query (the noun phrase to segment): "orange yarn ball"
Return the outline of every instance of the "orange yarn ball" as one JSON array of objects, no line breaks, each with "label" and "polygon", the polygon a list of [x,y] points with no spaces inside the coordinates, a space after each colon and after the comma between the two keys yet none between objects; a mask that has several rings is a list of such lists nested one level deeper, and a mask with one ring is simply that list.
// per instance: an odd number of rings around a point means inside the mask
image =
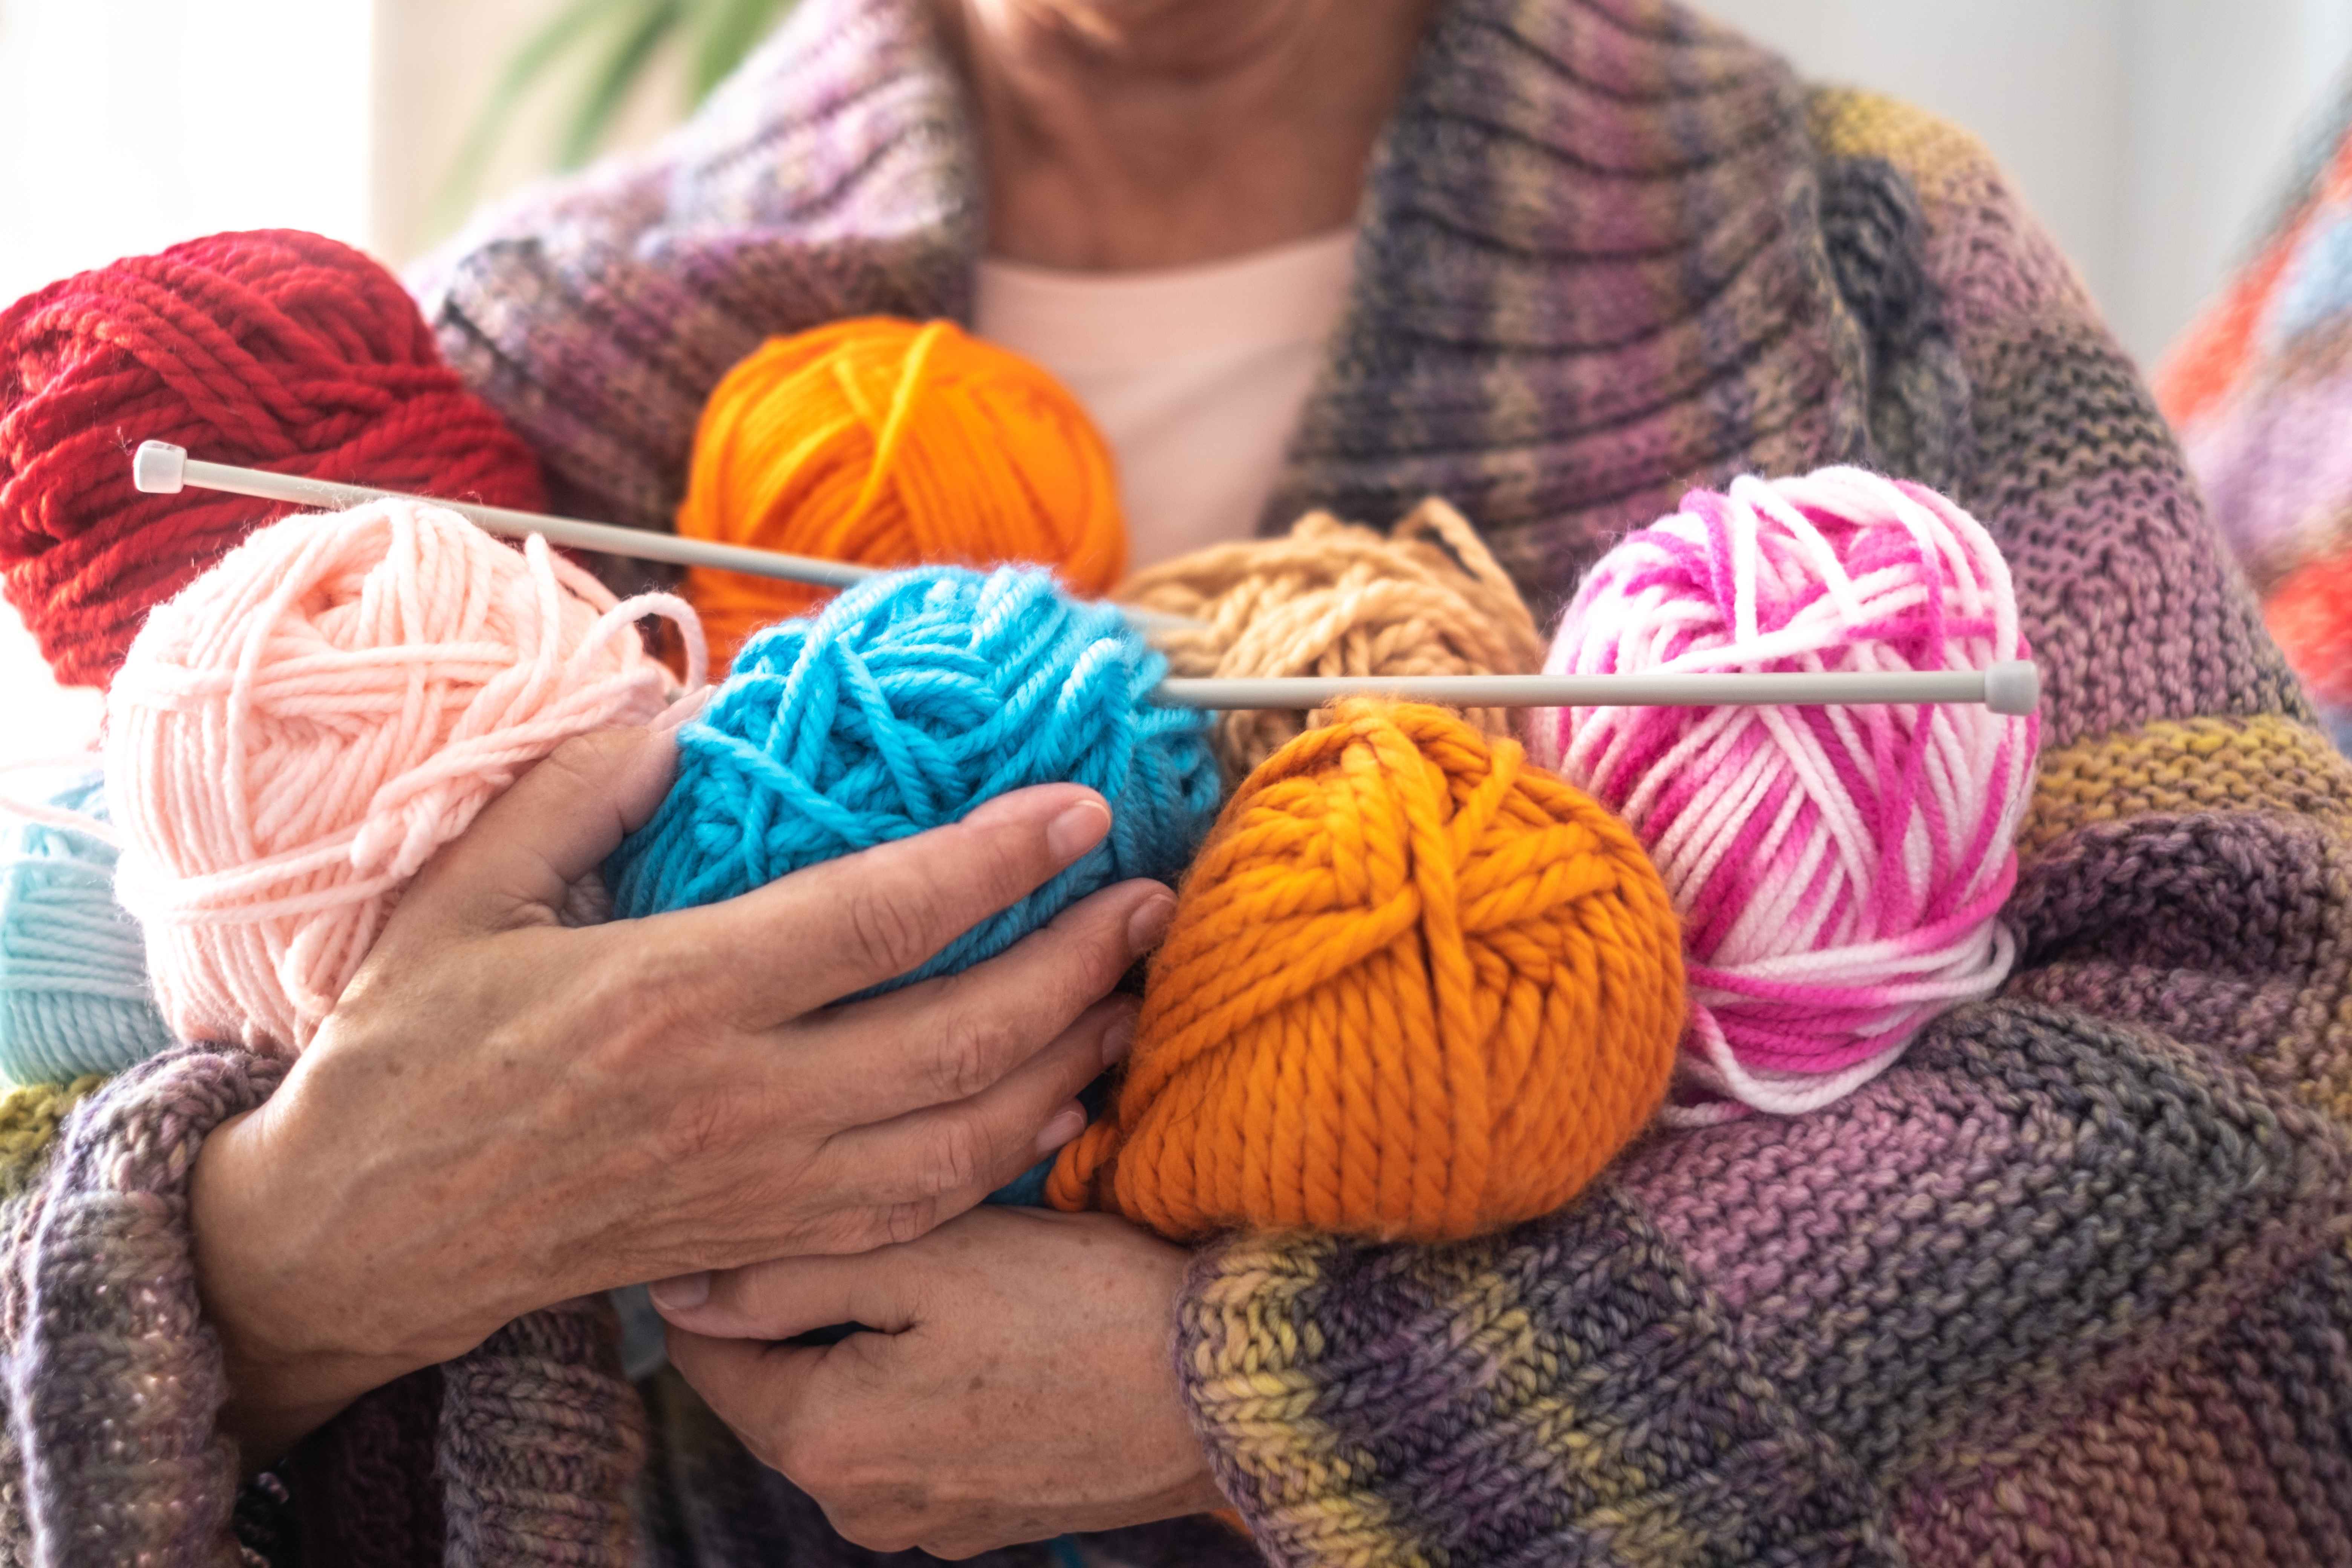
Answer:
[{"label": "orange yarn ball", "polygon": [[[883,567],[936,563],[986,566],[1010,561],[1045,564],[1081,596],[1100,596],[1122,574],[1128,550],[1110,450],[1081,405],[1054,377],[1024,358],[963,333],[952,324],[861,317],[769,342],[730,371],[707,403],[698,431],[688,494],[676,521],[678,534]],[[687,574],[683,593],[702,616],[715,658],[727,659],[755,629],[810,609],[828,590],[699,567]]]},{"label": "orange yarn ball", "polygon": [[1663,1101],[1685,1013],[1679,929],[1663,882],[1629,829],[1590,797],[1526,759],[1520,747],[1434,707],[1354,700],[1276,753],[1241,785],[1185,880],[1172,927],[1150,972],[1137,1037],[1112,1109],[1058,1157],[1047,1190],[1056,1208],[1104,1207],[1181,1241],[1229,1228],[1300,1227],[1381,1239],[1444,1240],[1475,1236],[1556,1210],[1580,1190],[1640,1130]]}]

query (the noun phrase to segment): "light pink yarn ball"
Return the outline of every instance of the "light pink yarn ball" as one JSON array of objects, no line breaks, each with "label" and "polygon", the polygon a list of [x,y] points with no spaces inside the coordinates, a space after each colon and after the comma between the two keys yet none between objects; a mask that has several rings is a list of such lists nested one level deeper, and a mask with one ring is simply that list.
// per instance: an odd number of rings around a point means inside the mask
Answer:
[{"label": "light pink yarn ball", "polygon": [[[1935,1015],[1996,989],[2014,961],[2014,941],[1996,918],[2016,880],[2015,837],[2034,775],[2039,719],[1949,704],[1909,706],[1567,709],[1528,714],[1530,751],[1623,816],[1650,851],[1684,920],[1691,1005],[1671,1120],[1705,1122],[1748,1110],[1795,1114],[1834,1100],[1886,1068]],[[1557,673],[1976,669],[2026,657],[2010,573],[1989,533],[1961,509],[1928,489],[1847,467],[1771,482],[1743,477],[1725,494],[1695,489],[1677,513],[1630,536],[1598,562],[1564,613],[1546,669]]]},{"label": "light pink yarn ball", "polygon": [[688,685],[702,682],[702,637],[691,609],[669,595],[644,595],[625,604],[534,536],[519,551],[444,508],[383,500],[341,513],[297,515],[259,531],[145,622],[108,698],[106,753],[109,807],[122,842],[116,896],[145,925],[152,984],[167,1020],[182,1037],[225,1040],[289,1053],[306,1046],[368,952],[406,882],[494,796],[566,738],[604,726],[645,723],[670,700],[674,679],[646,649],[633,622],[649,614],[674,620],[689,649]]}]

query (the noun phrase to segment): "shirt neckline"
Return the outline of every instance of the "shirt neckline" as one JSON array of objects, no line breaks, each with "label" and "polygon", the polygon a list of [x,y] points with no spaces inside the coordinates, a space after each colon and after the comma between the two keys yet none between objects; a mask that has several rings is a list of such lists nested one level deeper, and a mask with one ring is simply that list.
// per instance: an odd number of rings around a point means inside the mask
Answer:
[{"label": "shirt neckline", "polygon": [[977,271],[977,315],[982,331],[1065,374],[1123,371],[1208,355],[1323,341],[1345,313],[1357,232],[1351,227],[1219,261],[1186,267],[1118,272],[1064,270],[994,258],[982,258]]}]

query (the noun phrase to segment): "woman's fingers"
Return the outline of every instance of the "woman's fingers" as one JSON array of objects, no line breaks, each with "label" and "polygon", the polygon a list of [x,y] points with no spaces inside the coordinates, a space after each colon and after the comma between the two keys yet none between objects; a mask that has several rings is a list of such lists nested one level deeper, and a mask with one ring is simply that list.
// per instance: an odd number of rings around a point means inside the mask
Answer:
[{"label": "woman's fingers", "polygon": [[725,902],[659,916],[643,923],[701,953],[747,1010],[746,1020],[779,1024],[908,973],[928,960],[969,929],[1034,891],[1101,841],[1110,826],[1110,811],[1098,794],[1081,785],[1038,785],[996,797],[953,824],[808,868]]},{"label": "woman's fingers", "polygon": [[835,1010],[805,1025],[795,1045],[825,1089],[828,1118],[843,1129],[881,1122],[923,1109],[967,1100],[1007,1078],[1081,1018],[1159,939],[1174,910],[1173,896],[1160,883],[1136,879],[1106,889],[1074,906],[1001,954],[971,969]]},{"label": "woman's fingers", "polygon": [[401,940],[485,934],[551,919],[571,885],[596,868],[629,832],[650,817],[668,788],[677,763],[674,734],[667,730],[614,729],[574,737],[562,744],[481,811],[466,831],[432,858],[405,892],[378,949]]},{"label": "woman's fingers", "polygon": [[1044,1051],[977,1095],[842,1133],[827,1142],[816,1167],[876,1217],[867,1245],[912,1239],[945,1218],[963,1211],[1079,1134],[1085,1116],[1075,1096],[1106,1067],[1124,1054],[1132,1038],[1136,1005],[1125,996],[1101,1001]]},{"label": "woman's fingers", "polygon": [[781,1259],[655,1284],[648,1294],[666,1320],[676,1327],[704,1337],[778,1341],[836,1325],[854,1324],[880,1332],[897,1332],[912,1326],[918,1317],[912,1293],[902,1287],[899,1248],[885,1248],[877,1252]]},{"label": "woman's fingers", "polygon": [[752,1339],[704,1336],[672,1326],[666,1334],[670,1363],[698,1390],[714,1415],[730,1426],[761,1462],[787,1475],[801,1463],[808,1424],[801,1413],[811,1405],[827,1359],[846,1352],[846,1346],[801,1347]]}]

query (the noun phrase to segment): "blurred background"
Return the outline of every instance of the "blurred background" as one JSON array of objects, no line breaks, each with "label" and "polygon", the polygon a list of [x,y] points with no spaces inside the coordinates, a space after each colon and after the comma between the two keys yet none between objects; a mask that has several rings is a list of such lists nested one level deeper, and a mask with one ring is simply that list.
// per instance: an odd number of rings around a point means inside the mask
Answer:
[{"label": "blurred background", "polygon": [[[82,268],[226,227],[305,227],[356,243],[398,266],[453,228],[468,205],[595,152],[643,143],[688,110],[699,89],[789,8],[789,0],[0,0],[0,302]],[[2150,368],[2251,242],[2352,54],[2352,0],[1698,0],[1703,8],[1790,54],[1810,76],[1879,88],[1963,123],[1988,142],[2073,257],[2124,344]],[[0,760],[44,748],[95,715],[86,693],[56,693],[12,620],[0,624]]]}]

